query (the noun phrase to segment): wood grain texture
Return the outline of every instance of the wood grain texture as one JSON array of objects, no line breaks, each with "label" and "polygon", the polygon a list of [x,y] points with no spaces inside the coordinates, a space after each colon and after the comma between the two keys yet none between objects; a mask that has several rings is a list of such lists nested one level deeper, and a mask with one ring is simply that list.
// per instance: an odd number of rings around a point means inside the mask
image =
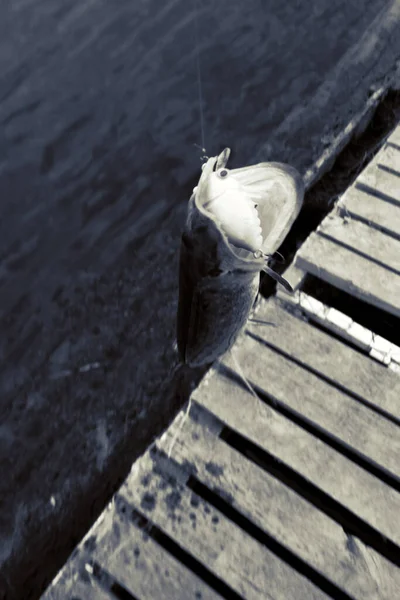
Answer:
[{"label": "wood grain texture", "polygon": [[[400,485],[400,427],[313,374],[250,337],[246,337],[235,347],[235,356],[249,381],[301,417],[313,423],[373,463],[381,466],[383,470],[392,473]],[[223,361],[234,370],[235,366],[229,354]]]},{"label": "wood grain texture", "polygon": [[293,295],[277,293],[277,297],[283,301],[288,306],[289,310],[296,311],[314,324],[321,325],[326,330],[331,331],[344,341],[348,340],[353,345],[361,349],[363,352],[395,372],[399,372],[400,358],[400,347],[390,342],[385,338],[376,334],[369,329],[361,325],[343,312],[340,311],[323,303],[312,296],[302,291],[296,291]]},{"label": "wood grain texture", "polygon": [[[395,144],[396,140],[400,140],[400,126],[397,126],[389,136],[386,141],[386,142],[378,153],[373,159],[370,164],[373,163],[376,168],[385,167],[390,168],[397,172],[398,172],[399,168],[399,163],[400,159],[399,152],[389,143]],[[394,176],[394,173],[391,174]],[[392,188],[392,184],[390,187]]]},{"label": "wood grain texture", "polygon": [[[270,600],[309,599],[326,598],[325,594],[265,547],[247,534],[217,510],[183,485],[163,478],[157,471],[157,464],[147,454],[142,458],[132,474],[126,480],[119,493],[129,505],[134,505],[181,546],[244,598],[257,600],[262,597]],[[146,502],[150,497],[153,502]]]},{"label": "wood grain texture", "polygon": [[[319,373],[335,384],[336,383],[365,400],[373,406],[377,406],[400,421],[400,408],[398,400],[400,396],[400,378],[392,372],[337,340],[328,334],[310,326],[303,320],[294,316],[284,309],[281,303],[277,300],[261,301],[256,318],[275,324],[275,326],[258,327],[251,330],[268,343],[286,353],[300,364]],[[253,326],[249,322],[249,329]]]},{"label": "wood grain texture", "polygon": [[396,316],[400,316],[400,276],[394,274],[390,271],[381,266],[329,239],[314,233],[309,236],[296,258],[296,265],[300,268],[362,300]]},{"label": "wood grain texture", "polygon": [[168,600],[180,600],[201,598],[220,599],[220,595],[214,591],[197,576],[150,537],[145,530],[141,530],[132,522],[129,509],[117,502],[119,497],[115,497],[114,501],[105,512],[105,519],[92,530],[93,550],[88,553],[88,558],[95,561],[130,592],[136,597],[142,600],[152,600],[164,598]]},{"label": "wood grain texture", "polygon": [[[181,465],[192,464],[196,478],[224,497],[249,519],[348,593],[354,598],[391,599],[400,584],[400,571],[370,548],[353,538],[350,544],[348,537],[340,526],[276,479],[261,469],[200,426],[188,420],[173,447],[172,456]],[[263,437],[268,437],[269,428],[262,423],[258,413],[258,424],[253,423],[257,413],[250,409],[253,422],[251,429],[263,433]],[[231,389],[229,398],[234,398],[236,408],[228,410],[226,416],[233,412],[239,417],[238,407],[244,405]],[[213,398],[215,404],[216,397],[225,404],[225,398],[218,395]],[[376,567],[371,571],[370,564],[375,562]],[[206,468],[212,463],[216,469]],[[198,398],[202,403],[202,394]],[[170,427],[168,435],[173,433]]]},{"label": "wood grain texture", "polygon": [[397,205],[374,196],[363,189],[358,188],[354,185],[348,189],[342,197],[338,205],[341,214],[361,220],[367,224],[371,224],[385,233],[394,237],[400,240],[400,209]]},{"label": "wood grain texture", "polygon": [[337,215],[327,216],[318,228],[317,232],[330,239],[339,243],[349,249],[361,254],[366,258],[378,262],[382,266],[390,269],[396,273],[392,275],[392,281],[396,281],[396,275],[400,277],[400,240],[397,240],[359,221],[352,219],[347,221]]},{"label": "wood grain texture", "polygon": [[351,216],[375,227],[398,239],[400,238],[400,151],[393,145],[400,134],[400,126],[397,126],[393,132],[388,138],[387,142],[374,158],[358,176],[356,181],[344,194],[337,205],[342,214]]},{"label": "wood grain texture", "polygon": [[90,582],[84,583],[83,581],[69,582],[64,587],[60,584],[58,588],[53,588],[42,596],[41,600],[65,600],[67,597],[75,600],[115,600],[115,596],[102,589],[101,587]]},{"label": "wood grain texture", "polygon": [[[391,134],[388,139],[387,141],[392,144],[394,144],[400,146],[400,126],[398,126]],[[388,150],[391,154],[393,147],[393,146],[391,147],[387,147],[386,150]],[[399,160],[397,156],[396,160]],[[394,155],[393,153],[392,156]]]},{"label": "wood grain texture", "polygon": [[397,526],[396,516],[399,510],[400,497],[396,491],[357,465],[337,451],[285,417],[262,403],[235,382],[215,373],[207,386],[202,385],[198,392],[194,394],[196,401],[214,414],[231,428],[258,445],[293,469],[350,510],[397,543],[400,543],[400,530]]},{"label": "wood grain texture", "polygon": [[86,553],[77,552],[73,554],[64,567],[56,582],[49,587],[42,596],[40,600],[64,600],[74,598],[77,600],[114,600],[114,596],[98,585],[90,577],[88,573],[85,569],[85,563]]},{"label": "wood grain texture", "polygon": [[400,126],[399,124],[388,138],[387,142],[357,178],[357,182],[365,185],[386,197],[392,202],[400,207],[400,152],[390,145],[396,142],[400,136]]}]

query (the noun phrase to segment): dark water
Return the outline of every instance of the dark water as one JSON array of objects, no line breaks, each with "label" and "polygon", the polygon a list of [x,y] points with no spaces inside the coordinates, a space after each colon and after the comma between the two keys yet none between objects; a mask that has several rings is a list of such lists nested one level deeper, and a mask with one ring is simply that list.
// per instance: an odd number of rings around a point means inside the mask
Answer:
[{"label": "dark water", "polygon": [[[0,323],[11,333],[11,342],[4,337],[2,349],[6,356],[12,347],[14,334],[9,328],[9,311],[28,296],[38,313],[38,328],[50,326],[48,301],[61,284],[72,281],[85,284],[95,278],[136,239],[147,234],[176,204],[186,201],[201,161],[195,145],[201,143],[196,57],[200,53],[207,151],[214,153],[226,145],[233,148],[233,165],[249,162],[256,154],[264,159],[287,160],[303,169],[310,138],[301,136],[288,148],[286,131],[280,138],[270,136],[296,109],[300,101],[313,94],[326,75],[376,15],[385,0],[357,12],[345,1],[320,0],[312,9],[293,2],[251,0],[245,7],[226,1],[169,0],[121,0],[116,8],[105,1],[6,0],[1,12],[0,59],[0,195],[1,199],[0,242]],[[321,126],[318,119],[308,125],[307,133]],[[197,14],[199,44],[194,33]],[[5,380],[7,390],[15,383]]]},{"label": "dark water", "polygon": [[[99,266],[112,261],[132,239],[150,229],[163,213],[188,197],[188,183],[199,168],[199,154],[194,145],[201,143],[196,61],[196,52],[200,51],[207,151],[215,152],[225,145],[232,146],[236,164],[248,162],[268,141],[268,133],[285,120],[296,99],[304,98],[321,83],[327,69],[341,56],[378,9],[355,14],[349,3],[321,0],[311,10],[296,3],[269,2],[267,8],[261,0],[250,0],[245,8],[227,1],[121,0],[116,8],[101,0],[41,2],[7,0],[1,14],[0,145],[0,196],[2,200],[0,230],[1,280],[1,312],[3,316],[32,285],[42,285],[49,293],[64,275],[88,277],[99,273]],[[326,22],[337,35],[320,35]],[[283,147],[272,158],[289,160]],[[199,46],[195,34],[196,6],[199,32]],[[266,146],[264,155],[272,154],[275,150]],[[308,140],[298,140],[298,146],[304,146]]]},{"label": "dark water", "polygon": [[[199,173],[201,136],[196,57],[200,52],[206,148],[210,155],[229,145],[233,150],[232,167],[263,159],[288,161],[303,171],[323,146],[322,135],[347,120],[350,91],[360,103],[372,81],[390,68],[398,54],[399,29],[393,21],[380,42],[351,59],[340,73],[336,70],[353,45],[366,38],[379,12],[392,4],[386,0],[352,3],[342,0],[320,0],[316,3],[249,0],[245,3],[217,0],[118,0],[3,0],[0,7],[0,466],[0,564],[12,565],[6,584],[18,598],[21,567],[27,580],[42,586],[86,528],[111,489],[133,459],[172,414],[162,386],[175,359],[173,354],[177,251],[184,206]],[[326,93],[313,103],[313,97],[326,81]],[[57,510],[48,508],[51,494],[57,495]],[[39,568],[52,555],[55,561],[48,570]],[[98,362],[102,367],[82,372],[78,369]],[[81,517],[76,512],[85,498]],[[199,35],[196,43],[195,13]]]}]

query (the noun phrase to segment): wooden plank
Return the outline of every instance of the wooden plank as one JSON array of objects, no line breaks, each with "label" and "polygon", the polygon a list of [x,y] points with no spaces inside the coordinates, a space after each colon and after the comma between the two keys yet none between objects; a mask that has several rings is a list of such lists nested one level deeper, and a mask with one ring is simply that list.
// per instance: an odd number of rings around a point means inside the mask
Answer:
[{"label": "wooden plank", "polygon": [[148,454],[141,459],[131,475],[126,480],[119,493],[129,505],[134,505],[181,546],[239,594],[246,599],[268,598],[272,600],[285,600],[292,598],[303,600],[328,598],[325,594],[260,543],[256,541],[217,510],[183,485],[173,481],[168,481],[158,473],[157,467]]},{"label": "wooden plank", "polygon": [[[248,337],[235,347],[235,356],[248,380],[266,392],[276,400],[319,427],[371,462],[382,467],[383,471],[389,472],[400,482],[400,427],[308,371],[252,338]],[[235,365],[229,353],[223,362],[235,371]]]},{"label": "wooden plank", "polygon": [[314,233],[309,236],[297,256],[296,262],[297,266],[360,299],[400,317],[400,277],[396,276],[392,272],[377,264],[331,240]]},{"label": "wooden plank", "polygon": [[[355,203],[357,193],[361,192],[361,202],[365,204],[365,194],[372,198],[372,207],[376,220],[370,219],[371,221],[385,226],[388,211],[393,215],[397,215],[396,208],[400,210],[400,153],[397,148],[391,145],[396,143],[400,135],[400,127],[398,126],[388,139],[389,144],[385,144],[383,147],[367,166],[358,176],[356,181],[353,185],[344,195],[343,202],[351,213],[350,206],[345,197],[352,198]],[[400,235],[400,228],[391,229],[395,234]],[[373,205],[373,200],[379,198],[384,201]],[[360,216],[366,217],[365,213],[360,212]],[[398,215],[396,222],[398,225]]]},{"label": "wooden plank", "polygon": [[58,576],[41,597],[41,600],[64,600],[68,599],[81,600],[115,600],[114,596],[97,585],[95,581],[91,579],[85,569],[85,561],[79,552],[73,555],[68,561]]},{"label": "wooden plank", "polygon": [[[317,232],[351,249],[353,249],[371,259],[380,263],[385,267],[391,269],[400,275],[400,241],[377,230],[359,221],[351,219],[346,221],[338,215],[332,214],[325,218],[321,225],[318,227]],[[299,254],[302,254],[301,249]]]},{"label": "wooden plank", "polygon": [[300,310],[311,322],[320,324],[342,338],[348,340],[357,346],[365,352],[372,358],[380,362],[390,369],[396,372],[400,373],[400,347],[394,344],[381,336],[377,335],[369,329],[361,325],[344,313],[319,301],[319,300],[299,290],[291,294],[287,293],[283,294],[277,294],[277,296],[293,309]]},{"label": "wooden plank", "polygon": [[[400,546],[400,529],[397,516],[400,509],[400,496],[398,492],[287,418],[268,407],[235,382],[221,375],[213,374],[206,385],[201,385],[194,395],[197,402],[217,416],[221,421],[286,464],[380,532]],[[241,410],[236,410],[239,405]]]},{"label": "wooden plank", "polygon": [[116,503],[112,502],[80,545],[77,553],[72,556],[42,598],[42,600],[64,600],[71,597],[81,600],[112,600],[116,597],[102,588],[90,574],[90,570],[85,566],[94,560],[114,581],[123,586],[136,598],[147,600],[163,599],[180,600],[201,598],[220,599],[219,595],[135,525]]},{"label": "wooden plank", "polygon": [[41,597],[41,600],[115,600],[115,596],[112,594],[104,590],[99,586],[89,581],[86,583],[78,580],[71,585],[71,586],[66,583],[66,587],[60,583],[56,586],[48,591],[45,595]]},{"label": "wooden plank", "polygon": [[393,131],[389,137],[388,140],[389,142],[396,143],[400,145],[400,123]]},{"label": "wooden plank", "polygon": [[280,302],[273,299],[268,301],[260,301],[256,317],[262,321],[276,324],[273,326],[253,326],[250,321],[247,328],[268,343],[281,350],[306,367],[318,372],[329,380],[340,385],[372,405],[380,408],[400,421],[400,379],[398,375],[360,353],[356,352],[345,344],[329,335],[309,325],[303,320],[294,316],[284,309]]},{"label": "wooden plank", "polygon": [[[182,466],[192,464],[196,477],[222,497],[227,498],[237,510],[319,572],[356,599],[392,599],[400,587],[400,571],[385,559],[354,537],[350,540],[341,526],[285,485],[234,450],[206,429],[188,419],[178,436],[172,451],[173,458]],[[250,409],[252,423],[246,417],[246,423],[267,438],[271,429],[257,415],[254,404]],[[246,412],[240,397],[232,395],[234,407],[229,409],[240,419]],[[161,445],[169,449],[174,428],[169,428]],[[225,403],[225,397],[213,395],[213,404]],[[320,454],[321,468],[327,470],[327,464]],[[283,424],[276,421],[277,426],[282,428]],[[371,571],[371,564],[375,565]]]},{"label": "wooden plank", "polygon": [[150,537],[133,523],[129,515],[122,510],[118,502],[114,502],[104,513],[104,518],[93,532],[95,538],[94,547],[89,558],[96,561],[114,577],[121,584],[135,596],[143,600],[154,600],[160,598],[168,600],[181,600],[201,598],[220,599],[220,596],[191,571],[183,565]]},{"label": "wooden plank", "polygon": [[353,185],[342,196],[338,204],[339,209],[342,214],[362,220],[368,224],[370,223],[380,230],[400,240],[400,208],[394,204],[373,196],[365,191],[358,189]]},{"label": "wooden plank", "polygon": [[[376,169],[384,170],[388,173],[391,173],[393,177],[397,177],[397,185],[399,185],[398,179],[400,176],[400,155],[399,150],[390,145],[386,143],[383,148],[374,159],[374,164]],[[392,135],[388,141],[393,140],[395,143],[396,136]],[[398,127],[398,136],[400,139],[400,127]]]},{"label": "wooden plank", "polygon": [[364,170],[359,175],[354,185],[358,190],[361,183],[361,187],[366,186],[371,189],[371,194],[382,195],[383,200],[387,196],[387,201],[396,204],[400,210],[400,184],[399,177],[384,168],[382,169],[377,166],[380,164],[393,170],[400,172],[400,152],[391,146],[386,145],[374,158]]}]

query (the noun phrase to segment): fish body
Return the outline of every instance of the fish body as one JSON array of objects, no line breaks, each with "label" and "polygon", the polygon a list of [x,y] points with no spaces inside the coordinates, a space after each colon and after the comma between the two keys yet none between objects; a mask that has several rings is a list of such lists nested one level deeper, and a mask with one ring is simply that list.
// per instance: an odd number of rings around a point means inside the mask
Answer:
[{"label": "fish body", "polygon": [[187,220],[182,236],[179,271],[179,293],[177,323],[177,341],[181,360],[190,366],[198,366],[211,363],[231,348],[246,322],[257,295],[259,287],[260,272],[266,269],[266,255],[272,255],[279,247],[300,210],[304,194],[302,178],[294,168],[280,163],[262,163],[252,166],[230,170],[226,168],[230,150],[226,149],[217,157],[209,158],[205,164],[197,186],[189,200]]}]

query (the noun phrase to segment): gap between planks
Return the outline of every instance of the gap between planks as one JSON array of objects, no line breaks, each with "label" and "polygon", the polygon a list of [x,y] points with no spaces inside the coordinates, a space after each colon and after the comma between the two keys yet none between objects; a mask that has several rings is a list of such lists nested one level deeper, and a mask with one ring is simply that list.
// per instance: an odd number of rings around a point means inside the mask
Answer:
[{"label": "gap between planks", "polygon": [[[283,288],[277,291],[277,298],[283,302],[291,311],[298,311],[311,322],[322,326],[333,333],[357,346],[371,358],[383,364],[391,370],[400,373],[400,347],[356,322],[352,318],[338,310],[323,303],[309,294],[304,293],[301,289],[296,289],[293,294],[289,294]],[[307,272],[303,272],[305,277]]]},{"label": "gap between planks", "polygon": [[[178,435],[173,450],[173,457],[183,468],[188,464],[192,464],[195,478],[230,502],[240,512],[273,538],[354,598],[391,599],[400,584],[400,572],[395,566],[369,547],[351,536],[351,541],[342,527],[291,489],[233,449],[205,428],[189,419]],[[254,397],[249,394],[250,406],[236,392],[238,385],[232,389],[216,390],[213,382],[213,389],[206,400],[204,393],[196,394],[198,402],[212,410],[218,397],[218,412],[222,422],[232,425],[232,418],[236,425],[241,422],[237,407],[241,406],[241,415],[246,415],[240,429],[246,428],[246,435],[254,436],[255,430],[258,444],[262,446],[260,439],[266,440],[278,430],[282,431],[285,427],[280,418],[275,421],[275,432],[264,421],[254,422],[258,415]],[[161,448],[167,448],[173,436],[173,428],[169,428],[160,444]],[[327,454],[323,452],[318,455],[325,469],[330,462],[325,460]],[[346,479],[356,496],[359,492],[351,478]],[[297,431],[287,431],[286,441]]]},{"label": "gap between planks", "polygon": [[[398,276],[400,275],[400,241],[389,236],[354,219],[346,220],[335,214],[331,214],[326,217],[318,228],[317,233],[339,244],[382,267],[391,271]],[[302,254],[301,249],[298,254]]]},{"label": "gap between planks", "polygon": [[[255,389],[263,393],[302,420],[309,423],[315,428],[327,433],[330,437],[363,459],[365,463],[370,463],[384,474],[390,474],[400,490],[400,427],[339,389],[267,346],[247,335],[236,348],[235,357],[239,363],[246,378]],[[222,362],[235,372],[235,365],[229,354]]]},{"label": "gap between planks", "polygon": [[243,389],[235,382],[216,373],[210,380],[208,386],[202,386],[195,395],[196,401],[214,415],[231,429],[260,447],[278,460],[287,464],[290,468],[366,522],[400,547],[400,529],[397,525],[400,506],[400,494],[394,489],[300,426],[294,423],[287,417],[265,405]]},{"label": "gap between planks", "polygon": [[267,301],[261,300],[257,308],[257,318],[264,322],[276,324],[273,326],[256,326],[249,323],[247,327],[252,332],[263,339],[267,344],[290,357],[301,366],[323,377],[334,385],[353,395],[369,405],[374,407],[392,417],[400,423],[400,379],[397,374],[346,345],[345,343],[314,327],[301,318],[293,315],[285,309],[280,300],[273,298]]},{"label": "gap between planks", "polygon": [[[109,595],[99,587],[95,578],[90,576],[91,570],[88,565],[94,562],[107,572],[115,582],[126,589],[134,599],[147,600],[162,598],[169,600],[185,600],[189,598],[210,598],[210,600],[218,600],[222,597],[172,555],[163,548],[140,528],[136,526],[130,517],[129,511],[124,511],[118,501],[118,494],[104,511],[103,517],[90,531],[85,542],[80,543],[80,552],[69,559],[62,571],[57,583],[51,586],[41,600],[63,600],[85,589],[87,593],[81,598],[100,598],[115,598],[114,594]],[[72,570],[79,574],[71,577]],[[81,573],[86,573],[83,580]]]},{"label": "gap between planks", "polygon": [[301,251],[297,256],[296,265],[300,268],[360,299],[398,317],[400,316],[400,277],[395,275],[390,271],[328,238],[323,237],[317,233],[312,233],[302,247]]},{"label": "gap between planks", "polygon": [[[184,485],[160,474],[158,461],[147,456],[140,464],[141,476],[129,477],[119,493],[129,505],[140,507],[149,519],[159,527],[171,538],[244,598],[257,600],[261,598],[283,600],[290,598],[306,599],[310,598],[326,598],[325,594],[268,549],[228,519],[223,514]],[[142,500],[147,497],[155,498],[151,506]],[[164,440],[165,447],[172,440],[168,435]]]},{"label": "gap between planks", "polygon": [[400,126],[399,124],[388,138],[386,143],[373,159],[359,175],[353,185],[348,188],[339,200],[337,207],[343,216],[349,216],[398,239],[400,238],[400,179],[396,173],[400,173],[400,152],[393,146],[400,136]]}]

